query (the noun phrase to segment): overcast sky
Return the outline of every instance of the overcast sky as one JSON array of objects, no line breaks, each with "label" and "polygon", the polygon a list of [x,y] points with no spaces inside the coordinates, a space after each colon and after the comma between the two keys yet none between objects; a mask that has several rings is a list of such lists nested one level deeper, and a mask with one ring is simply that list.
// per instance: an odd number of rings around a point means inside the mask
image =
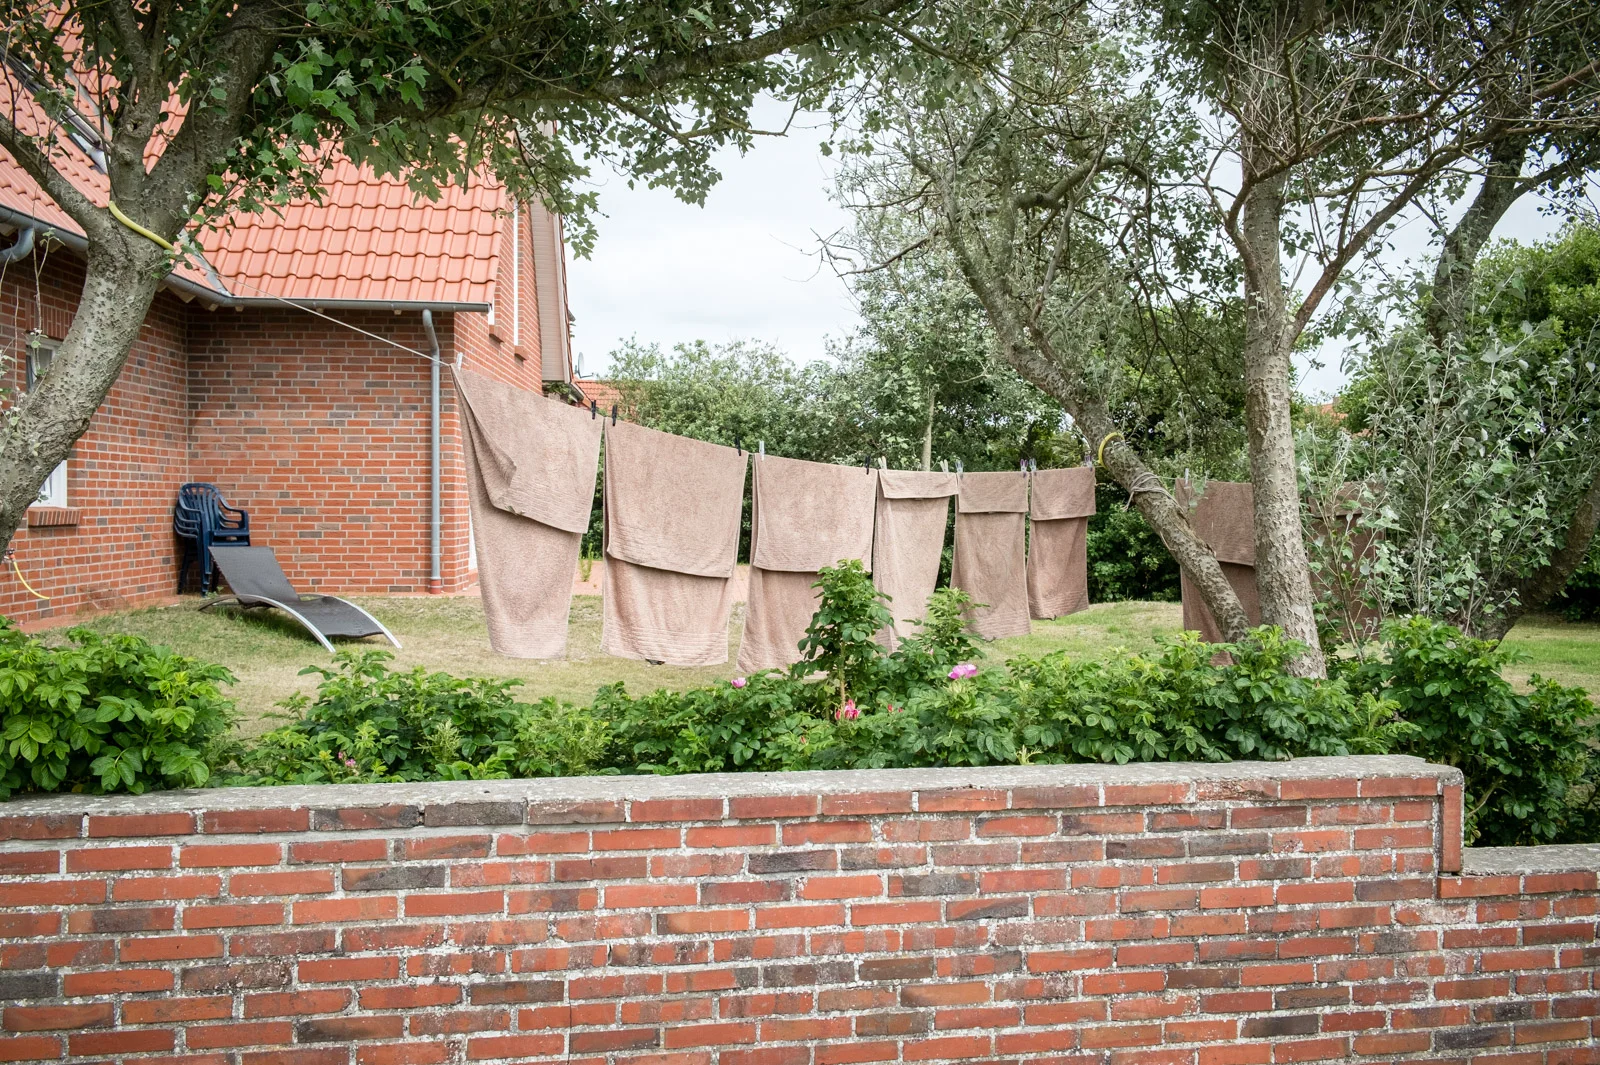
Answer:
[{"label": "overcast sky", "polygon": [[[815,126],[795,129],[785,138],[761,138],[746,156],[727,150],[717,160],[724,178],[711,190],[704,208],[683,204],[665,190],[630,189],[619,176],[599,176],[600,207],[599,240],[592,258],[569,262],[569,304],[575,317],[574,342],[583,374],[605,376],[609,353],[630,337],[664,345],[699,339],[716,342],[745,337],[770,342],[801,362],[825,356],[825,337],[841,338],[859,323],[849,291],[816,257],[817,239],[847,226],[849,217],[829,199],[835,160],[817,150],[825,131]],[[1558,224],[1540,213],[1538,200],[1523,199],[1501,224],[1496,234],[1530,241],[1552,234]],[[1312,395],[1335,393],[1343,380],[1338,349],[1320,352],[1320,368],[1301,358],[1299,388]],[[1397,231],[1382,258],[1393,266],[1427,255],[1428,226],[1415,220]],[[756,116],[771,129],[782,125],[787,110],[768,103]]]},{"label": "overcast sky", "polygon": [[[721,153],[716,163],[724,178],[710,191],[704,208],[682,203],[666,190],[630,189],[621,177],[600,177],[599,241],[591,259],[569,261],[569,304],[574,316],[574,345],[584,375],[604,374],[609,353],[630,337],[664,345],[699,339],[717,342],[743,337],[768,341],[802,362],[824,356],[826,336],[842,337],[858,322],[848,289],[816,257],[817,240],[847,225],[849,217],[829,200],[834,160],[818,151],[825,129],[795,128],[786,138],[762,137],[744,157],[732,150]],[[768,128],[780,128],[788,110],[768,104],[755,117]]]}]

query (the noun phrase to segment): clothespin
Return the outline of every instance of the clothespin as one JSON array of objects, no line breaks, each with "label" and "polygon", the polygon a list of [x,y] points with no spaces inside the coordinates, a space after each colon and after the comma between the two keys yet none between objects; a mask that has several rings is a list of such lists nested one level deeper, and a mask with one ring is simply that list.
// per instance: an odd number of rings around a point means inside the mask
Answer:
[{"label": "clothespin", "polygon": [[886,469],[886,461],[885,457],[881,456],[879,458],[879,469]]},{"label": "clothespin", "polygon": [[590,403],[591,419],[592,420],[598,416],[598,408],[597,401],[591,399]]},{"label": "clothespin", "polygon": [[947,473],[949,472],[948,460],[940,460],[941,471]]},{"label": "clothespin", "polygon": [[1028,470],[1028,461],[1025,457],[1019,460],[1019,472],[1024,472],[1025,474]]},{"label": "clothespin", "polygon": [[765,454],[764,445],[764,440],[758,440],[758,453],[760,458],[764,458]]},{"label": "clothespin", "polygon": [[616,425],[618,418],[618,407],[616,403],[613,403],[611,411],[611,422],[614,427]]},{"label": "clothespin", "polygon": [[1037,472],[1038,468],[1036,459],[1029,459],[1029,466],[1030,472]]},{"label": "clothespin", "polygon": [[736,451],[742,458],[742,438],[736,434],[735,441]]},{"label": "clothespin", "polygon": [[864,460],[864,470],[870,473],[871,467],[871,457],[869,454]]},{"label": "clothespin", "polygon": [[957,459],[956,462],[956,473],[959,475],[963,473],[963,464],[961,460]]}]

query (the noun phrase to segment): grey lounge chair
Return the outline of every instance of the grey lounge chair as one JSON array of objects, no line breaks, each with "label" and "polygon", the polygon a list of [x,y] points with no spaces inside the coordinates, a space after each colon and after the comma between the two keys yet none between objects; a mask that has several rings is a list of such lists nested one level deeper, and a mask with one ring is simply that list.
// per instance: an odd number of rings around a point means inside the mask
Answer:
[{"label": "grey lounge chair", "polygon": [[201,610],[224,603],[235,602],[244,607],[269,606],[284,610],[307,629],[331,654],[334,650],[330,636],[362,637],[382,634],[398,649],[401,645],[389,630],[363,609],[343,599],[322,595],[302,596],[290,584],[270,547],[212,545],[212,558],[234,594],[207,602]]}]

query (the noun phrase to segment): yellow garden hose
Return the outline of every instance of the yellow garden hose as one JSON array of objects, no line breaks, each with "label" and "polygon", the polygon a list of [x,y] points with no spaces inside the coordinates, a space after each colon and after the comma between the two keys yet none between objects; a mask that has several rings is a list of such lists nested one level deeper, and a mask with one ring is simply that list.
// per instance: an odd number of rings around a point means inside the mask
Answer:
[{"label": "yellow garden hose", "polygon": [[8,548],[5,554],[5,558],[10,561],[16,577],[25,589],[38,600],[48,601],[50,597],[41,594],[32,587],[23,576],[13,551]]},{"label": "yellow garden hose", "polygon": [[1124,435],[1119,431],[1113,431],[1105,436],[1102,440],[1097,450],[1096,459],[1096,465],[1104,465],[1103,458],[1105,448],[1109,442],[1115,438],[1125,439]]},{"label": "yellow garden hose", "polygon": [[152,231],[135,222],[122,212],[113,200],[108,200],[108,208],[113,217],[126,227],[138,234],[147,238],[168,252],[176,253],[178,249],[174,244],[162,238]]}]

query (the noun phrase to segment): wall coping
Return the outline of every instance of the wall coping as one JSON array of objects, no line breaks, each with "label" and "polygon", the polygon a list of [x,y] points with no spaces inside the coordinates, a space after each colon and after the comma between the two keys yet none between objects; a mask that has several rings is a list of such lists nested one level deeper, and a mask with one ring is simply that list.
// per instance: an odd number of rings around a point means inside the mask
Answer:
[{"label": "wall coping", "polygon": [[[941,792],[966,789],[1098,788],[1152,785],[1191,785],[1218,784],[1214,797],[1279,798],[1277,784],[1286,781],[1378,781],[1388,778],[1435,779],[1438,790],[1463,782],[1461,771],[1404,755],[1311,757],[1275,762],[1089,764],[755,773],[571,777],[480,781],[217,788],[106,796],[73,795],[27,796],[0,804],[0,817],[98,815],[368,807],[404,805],[421,809],[482,804],[528,804],[537,806],[600,802],[614,803],[671,799],[732,799],[795,795],[813,796]],[[1154,800],[1109,801],[1103,789],[1097,801],[1080,805],[1142,805]],[[1395,794],[1376,784],[1374,794]]]},{"label": "wall coping", "polygon": [[1498,847],[1468,848],[1463,853],[1462,876],[1478,876],[1600,871],[1600,844],[1569,844],[1519,847]]}]

